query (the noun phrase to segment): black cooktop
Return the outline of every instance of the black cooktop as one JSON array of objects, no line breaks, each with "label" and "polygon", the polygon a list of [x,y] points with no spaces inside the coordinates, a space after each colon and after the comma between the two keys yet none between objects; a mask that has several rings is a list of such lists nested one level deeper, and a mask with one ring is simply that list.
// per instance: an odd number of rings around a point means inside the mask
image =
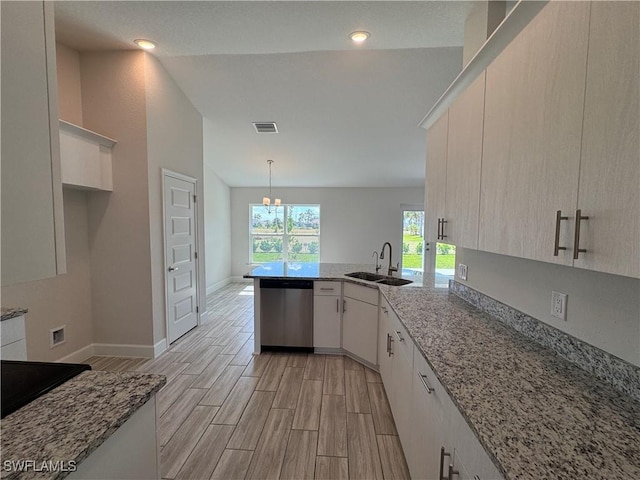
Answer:
[{"label": "black cooktop", "polygon": [[86,370],[91,370],[91,366],[84,364],[55,363],[45,362],[15,361],[3,360],[0,362],[1,382],[1,419],[6,416]]}]

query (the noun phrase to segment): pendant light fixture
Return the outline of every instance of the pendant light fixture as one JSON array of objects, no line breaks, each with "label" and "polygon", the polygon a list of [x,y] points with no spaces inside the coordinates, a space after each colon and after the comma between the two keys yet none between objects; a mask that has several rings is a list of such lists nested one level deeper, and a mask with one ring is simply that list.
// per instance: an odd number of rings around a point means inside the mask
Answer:
[{"label": "pendant light fixture", "polygon": [[[270,214],[271,212],[271,208],[272,186],[272,165],[274,162],[272,159],[267,160],[269,171],[269,197],[263,197],[263,204],[267,209]],[[273,204],[276,208],[281,205],[281,200],[278,198],[274,198]]]}]

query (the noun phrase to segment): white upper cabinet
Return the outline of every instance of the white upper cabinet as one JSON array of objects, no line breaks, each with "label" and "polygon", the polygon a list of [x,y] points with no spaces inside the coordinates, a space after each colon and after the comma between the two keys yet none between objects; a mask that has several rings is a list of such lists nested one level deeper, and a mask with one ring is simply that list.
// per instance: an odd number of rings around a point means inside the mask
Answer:
[{"label": "white upper cabinet", "polygon": [[[425,179],[425,241],[430,243],[434,246],[440,235],[441,220],[444,216],[445,204],[445,195],[447,168],[447,156],[448,126],[449,116],[447,111],[427,130],[427,149]],[[435,252],[435,247],[430,250]]]},{"label": "white upper cabinet", "polygon": [[449,125],[446,170],[446,182],[444,224],[445,243],[450,243],[460,247],[477,249],[478,239],[478,212],[480,200],[480,183],[483,137],[485,78],[485,71],[454,101],[449,110]]},{"label": "white upper cabinet", "polygon": [[550,2],[494,61],[487,69],[482,166],[480,220],[478,249],[485,251],[568,265],[573,263],[572,250],[569,246],[573,238],[572,221],[559,221],[559,246],[567,248],[554,255],[554,244],[556,237],[556,212],[561,211],[561,217],[573,216],[576,208],[579,172],[589,24],[589,2]]},{"label": "white upper cabinet", "polygon": [[577,267],[640,278],[640,143],[639,139],[640,85],[640,2],[594,2],[591,7],[591,17],[581,158],[578,203],[582,215],[590,218],[580,223],[580,249],[585,249],[573,263]]},{"label": "white upper cabinet", "polygon": [[1,54],[2,70],[1,87],[2,119],[2,183],[1,187],[2,219],[2,284],[6,285],[52,277],[66,272],[61,174],[60,170],[53,11],[53,2],[1,2]]}]

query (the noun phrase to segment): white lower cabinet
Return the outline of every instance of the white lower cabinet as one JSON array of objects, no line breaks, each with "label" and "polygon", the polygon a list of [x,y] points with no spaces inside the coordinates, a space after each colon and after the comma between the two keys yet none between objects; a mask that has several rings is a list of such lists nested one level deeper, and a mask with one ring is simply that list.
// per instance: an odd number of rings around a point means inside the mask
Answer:
[{"label": "white lower cabinet", "polygon": [[315,348],[326,349],[341,349],[341,318],[342,302],[341,293],[342,287],[341,282],[334,282],[318,281],[314,283],[314,314],[313,345]]},{"label": "white lower cabinet", "polygon": [[393,412],[396,426],[405,455],[410,451],[411,442],[412,418],[411,406],[413,359],[413,344],[408,334],[393,311],[389,308],[389,330],[386,334],[390,337],[391,363],[391,389],[385,389]]},{"label": "white lower cabinet", "polygon": [[377,349],[378,337],[377,333],[378,305],[378,290],[371,288],[345,283],[344,288],[342,327],[342,348],[348,352],[373,365],[377,365]]},{"label": "white lower cabinet", "polygon": [[0,322],[0,340],[1,344],[0,351],[0,357],[4,360],[27,360],[26,346],[25,317],[21,315]]},{"label": "white lower cabinet", "polygon": [[378,343],[380,372],[412,479],[427,480],[499,480],[503,478],[421,353],[409,337],[402,324],[385,299],[381,298],[380,302]]},{"label": "white lower cabinet", "polygon": [[114,479],[147,480],[160,478],[159,457],[159,443],[156,433],[156,426],[159,420],[156,408],[156,400],[155,395],[139,409],[103,443],[77,466],[77,470],[69,474],[67,478],[71,480],[91,480]]},{"label": "white lower cabinet", "polygon": [[442,404],[443,395],[446,394],[418,349],[414,347],[414,374],[412,380],[412,403],[411,407],[414,420],[409,451],[405,452],[412,479],[437,479],[440,471],[440,448],[449,442],[445,436],[447,432],[447,427],[443,421],[444,406]]}]

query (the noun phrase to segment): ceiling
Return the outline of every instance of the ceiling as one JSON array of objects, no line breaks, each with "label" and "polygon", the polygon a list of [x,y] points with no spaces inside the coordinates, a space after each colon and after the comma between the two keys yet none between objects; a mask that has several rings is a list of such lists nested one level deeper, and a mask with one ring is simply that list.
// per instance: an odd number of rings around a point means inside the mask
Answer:
[{"label": "ceiling", "polygon": [[[205,160],[229,186],[264,186],[267,180],[267,159],[273,159],[273,186],[421,186],[424,182],[425,131],[416,125],[462,68],[463,27],[471,2],[321,1],[239,1],[225,2],[159,1],[124,2],[112,1],[59,1],[55,3],[57,41],[80,51],[132,49],[134,38],[148,38],[159,44],[154,53],[204,118]],[[281,133],[258,135],[253,129],[251,122],[275,121]],[[364,46],[355,46],[346,35],[360,29],[371,32],[371,37]]]}]

